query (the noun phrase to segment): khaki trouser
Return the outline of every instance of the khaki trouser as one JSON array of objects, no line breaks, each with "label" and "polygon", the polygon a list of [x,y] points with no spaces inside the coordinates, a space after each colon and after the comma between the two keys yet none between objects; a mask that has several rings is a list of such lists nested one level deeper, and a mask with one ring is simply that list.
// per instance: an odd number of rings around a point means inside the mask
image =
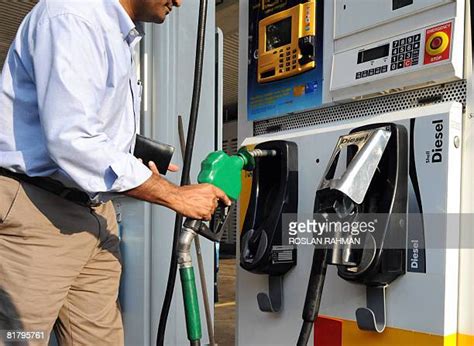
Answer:
[{"label": "khaki trouser", "polygon": [[6,331],[38,331],[44,333],[45,339],[29,343],[46,345],[53,326],[60,345],[123,345],[123,331],[121,317],[117,299],[121,270],[118,231],[114,209],[111,202],[96,208],[87,208],[68,201],[32,185],[0,175],[0,332],[0,344],[10,344],[6,339]]}]

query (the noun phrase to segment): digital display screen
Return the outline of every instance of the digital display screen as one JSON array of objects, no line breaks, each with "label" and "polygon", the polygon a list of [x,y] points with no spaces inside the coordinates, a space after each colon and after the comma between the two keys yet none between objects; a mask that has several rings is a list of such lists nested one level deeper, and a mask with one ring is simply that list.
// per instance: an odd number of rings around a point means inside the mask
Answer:
[{"label": "digital display screen", "polygon": [[266,52],[271,50],[291,43],[292,17],[288,17],[280,21],[270,24],[266,28]]},{"label": "digital display screen", "polygon": [[367,50],[360,51],[358,54],[358,64],[364,63],[370,61],[389,56],[389,44],[388,44],[381,46],[377,47]]}]

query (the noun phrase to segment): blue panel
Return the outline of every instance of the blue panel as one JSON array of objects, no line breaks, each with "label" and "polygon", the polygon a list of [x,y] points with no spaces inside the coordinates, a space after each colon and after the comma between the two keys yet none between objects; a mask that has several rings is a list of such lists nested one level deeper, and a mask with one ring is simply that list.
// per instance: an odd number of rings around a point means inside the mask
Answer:
[{"label": "blue panel", "polygon": [[[249,7],[249,38],[248,97],[247,108],[248,120],[259,120],[271,118],[316,107],[322,105],[323,79],[323,10],[322,1],[316,1],[316,12],[317,16],[316,25],[316,67],[313,69],[298,75],[277,81],[265,83],[258,83],[257,79],[258,59],[258,23],[262,18],[260,7],[260,1],[256,0],[251,0]],[[298,1],[290,1],[282,10],[289,8],[292,6],[297,5]]]}]

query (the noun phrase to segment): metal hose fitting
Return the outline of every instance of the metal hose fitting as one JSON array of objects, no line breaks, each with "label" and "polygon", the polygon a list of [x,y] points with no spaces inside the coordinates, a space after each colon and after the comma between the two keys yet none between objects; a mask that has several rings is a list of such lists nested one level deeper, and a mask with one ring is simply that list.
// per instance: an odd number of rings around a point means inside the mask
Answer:
[{"label": "metal hose fitting", "polygon": [[192,266],[191,245],[196,235],[196,234],[192,229],[183,227],[183,229],[179,238],[177,253],[178,253],[178,262],[179,268],[184,268]]},{"label": "metal hose fitting", "polygon": [[255,158],[259,157],[273,157],[277,156],[277,152],[278,151],[274,150],[255,149],[250,151],[249,150],[250,155]]}]

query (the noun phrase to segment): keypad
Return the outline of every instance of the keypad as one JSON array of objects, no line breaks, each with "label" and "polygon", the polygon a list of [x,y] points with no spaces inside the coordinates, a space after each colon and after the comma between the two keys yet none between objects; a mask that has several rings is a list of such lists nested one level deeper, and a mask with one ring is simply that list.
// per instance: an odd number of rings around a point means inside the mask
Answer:
[{"label": "keypad", "polygon": [[419,61],[420,47],[421,34],[414,35],[399,39],[392,42],[392,55],[390,67],[391,71],[408,67],[418,65]]},{"label": "keypad", "polygon": [[[289,71],[297,69],[297,49],[291,49],[291,47],[285,47],[287,48],[282,48],[278,50],[279,58],[279,67],[278,71],[281,75],[281,73],[289,72]],[[276,51],[273,53],[275,54],[278,52]]]},{"label": "keypad", "polygon": [[[297,49],[291,49],[291,47],[285,47],[287,48],[282,48],[278,50],[279,58],[279,67],[278,71],[280,74],[286,72],[297,69]],[[276,51],[273,53],[275,54],[278,52]]]}]

